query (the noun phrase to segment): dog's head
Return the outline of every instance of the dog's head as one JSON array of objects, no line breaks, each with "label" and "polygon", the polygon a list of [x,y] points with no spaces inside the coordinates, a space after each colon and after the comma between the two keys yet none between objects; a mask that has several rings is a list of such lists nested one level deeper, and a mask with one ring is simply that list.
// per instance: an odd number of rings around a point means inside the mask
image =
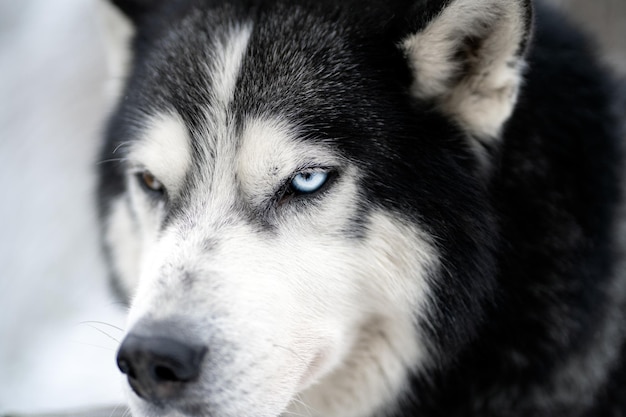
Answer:
[{"label": "dog's head", "polygon": [[440,365],[471,339],[484,301],[491,293],[493,225],[484,189],[489,153],[515,104],[529,22],[529,7],[523,0],[458,0],[450,2],[333,2],[251,2],[114,0],[125,14],[132,37],[131,55],[118,54],[118,70],[125,78],[118,105],[111,118],[101,160],[100,204],[103,223],[103,239],[118,289],[131,302],[129,329],[117,359],[133,390],[131,404],[136,415],[260,416],[275,417],[288,410],[306,415],[364,416],[395,402],[411,374]]}]

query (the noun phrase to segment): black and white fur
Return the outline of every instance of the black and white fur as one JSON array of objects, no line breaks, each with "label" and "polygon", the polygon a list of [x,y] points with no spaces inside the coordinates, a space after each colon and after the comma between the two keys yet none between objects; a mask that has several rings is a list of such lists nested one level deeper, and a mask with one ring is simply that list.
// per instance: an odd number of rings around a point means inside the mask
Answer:
[{"label": "black and white fur", "polygon": [[[123,17],[111,9],[116,44],[131,36],[130,50],[111,48],[113,72],[123,78],[102,151],[99,195],[104,243],[118,291],[131,303],[128,332],[117,359],[128,378],[130,403],[135,416],[271,417],[297,415],[327,417],[420,416],[626,416],[626,287],[622,201],[623,156],[613,83],[594,58],[587,41],[554,11],[528,0],[389,0],[385,1],[277,0],[114,0]],[[306,190],[297,185],[321,177],[320,185]]]}]

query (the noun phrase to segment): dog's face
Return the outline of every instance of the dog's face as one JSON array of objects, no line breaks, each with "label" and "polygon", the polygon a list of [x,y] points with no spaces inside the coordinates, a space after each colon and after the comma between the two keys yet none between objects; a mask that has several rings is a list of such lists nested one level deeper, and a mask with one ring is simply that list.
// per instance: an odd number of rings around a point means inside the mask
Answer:
[{"label": "dog's face", "polygon": [[[321,7],[264,6],[250,10],[231,5],[218,6],[203,2],[176,2],[134,15],[141,7],[126,9],[137,21],[133,64],[122,98],[109,127],[100,173],[104,240],[117,284],[132,299],[127,337],[117,358],[132,387],[131,404],[136,415],[277,416],[284,412],[341,417],[366,415],[396,399],[411,373],[436,361],[441,351],[457,349],[471,334],[474,323],[457,313],[480,301],[490,288],[490,282],[461,282],[486,266],[472,259],[489,251],[470,242],[489,242],[489,208],[483,204],[479,163],[460,129],[409,93],[415,86],[405,55],[393,37],[398,35],[379,16],[392,13],[383,7],[361,21],[340,9],[328,17]],[[438,289],[445,285],[460,285],[457,296]],[[462,278],[453,273],[460,268],[468,272]]]}]

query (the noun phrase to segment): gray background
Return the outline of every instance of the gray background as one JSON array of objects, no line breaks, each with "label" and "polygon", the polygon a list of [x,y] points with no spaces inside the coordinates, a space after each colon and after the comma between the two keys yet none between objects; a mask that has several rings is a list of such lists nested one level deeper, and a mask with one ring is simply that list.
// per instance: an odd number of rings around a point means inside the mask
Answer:
[{"label": "gray background", "polygon": [[603,53],[607,60],[611,64],[622,73],[626,73],[626,0],[549,0],[554,4],[567,10],[573,19],[588,31],[595,36],[603,50]]}]

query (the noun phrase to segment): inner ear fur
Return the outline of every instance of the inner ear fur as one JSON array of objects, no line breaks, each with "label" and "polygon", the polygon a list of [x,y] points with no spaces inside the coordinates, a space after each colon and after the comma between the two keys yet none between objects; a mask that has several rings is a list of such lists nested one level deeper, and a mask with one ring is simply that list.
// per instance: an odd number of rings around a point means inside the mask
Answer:
[{"label": "inner ear fur", "polygon": [[515,106],[525,67],[524,57],[532,26],[532,8],[530,0],[451,0],[421,30],[406,37],[401,44],[413,74],[412,94],[420,99],[433,100],[440,109],[454,119],[462,128],[479,141],[485,141],[498,137],[502,127],[510,116]]},{"label": "inner ear fur", "polygon": [[131,45],[132,40],[135,34],[135,23],[139,16],[137,13],[143,13],[145,10],[139,8],[138,4],[147,4],[147,1],[113,0],[99,0],[100,10],[100,17],[102,22],[103,34],[103,38],[106,55],[109,79],[107,85],[107,93],[112,102],[118,98],[122,88],[123,83],[127,76],[132,62]]}]

